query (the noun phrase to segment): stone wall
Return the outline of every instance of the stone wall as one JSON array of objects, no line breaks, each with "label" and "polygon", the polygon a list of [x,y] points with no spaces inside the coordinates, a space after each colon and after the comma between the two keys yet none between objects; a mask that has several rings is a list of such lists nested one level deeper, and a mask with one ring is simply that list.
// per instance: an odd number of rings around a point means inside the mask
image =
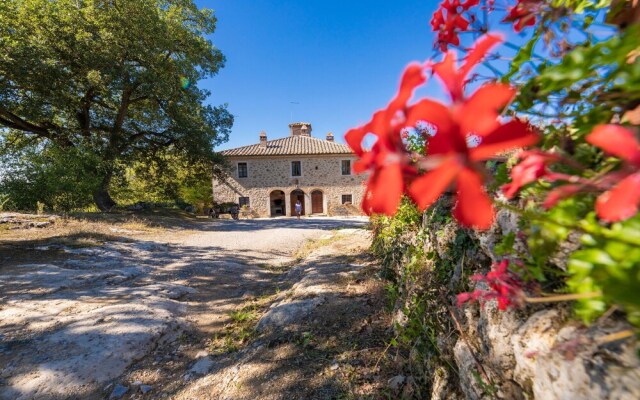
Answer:
[{"label": "stone wall", "polygon": [[[491,264],[500,258],[494,250],[505,234],[518,231],[518,217],[507,210],[499,210],[496,223],[490,231],[478,232],[462,229],[450,218],[452,199],[445,196],[423,215],[421,228],[417,223],[398,225],[402,219],[411,221],[405,214],[389,222],[373,222],[375,236],[373,248],[392,280],[390,293],[395,294],[395,328],[398,345],[395,359],[402,368],[404,387],[397,393],[397,398],[416,399],[542,399],[547,400],[640,399],[640,364],[638,340],[634,337],[615,340],[615,334],[633,329],[621,314],[612,313],[588,326],[579,321],[572,312],[571,303],[551,303],[533,304],[517,310],[499,311],[495,302],[457,307],[455,294],[476,288],[487,289],[485,282],[475,282],[470,278],[473,273],[485,273]],[[515,246],[524,246],[517,238]]]},{"label": "stone wall", "polygon": [[[351,160],[352,167],[356,159],[354,155],[342,154],[343,155],[256,157],[228,157],[231,167],[224,182],[214,178],[213,187],[213,197],[215,202],[238,202],[240,197],[249,197],[250,206],[253,212],[262,217],[271,217],[271,207],[270,194],[274,191],[281,191],[285,192],[286,211],[287,215],[291,215],[291,192],[297,189],[304,191],[304,200],[305,214],[311,214],[312,208],[311,192],[319,189],[323,194],[323,213],[325,214],[336,205],[342,204],[342,195],[351,195],[353,204],[359,208],[365,189],[362,183],[367,177],[363,175],[342,175],[341,160]],[[301,176],[295,177],[291,175],[291,161],[301,161]],[[242,162],[247,162],[247,178],[238,178],[238,164]]]}]

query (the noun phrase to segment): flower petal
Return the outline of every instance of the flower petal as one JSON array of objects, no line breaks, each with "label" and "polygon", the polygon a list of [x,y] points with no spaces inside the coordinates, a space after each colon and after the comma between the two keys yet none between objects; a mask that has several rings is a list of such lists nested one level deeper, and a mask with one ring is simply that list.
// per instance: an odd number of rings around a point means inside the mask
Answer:
[{"label": "flower petal", "polygon": [[554,154],[541,151],[523,151],[518,156],[521,160],[518,164],[513,167],[511,171],[511,182],[502,186],[501,188],[506,198],[510,199],[524,186],[548,175],[547,165],[559,160],[558,156]]},{"label": "flower petal", "polygon": [[574,195],[582,190],[584,186],[575,184],[566,184],[558,187],[552,190],[548,193],[546,198],[542,204],[545,209],[549,209],[555,206],[558,202]]},{"label": "flower petal", "polygon": [[362,145],[362,141],[367,133],[362,127],[357,127],[359,128],[354,128],[349,130],[345,135],[345,140],[357,156],[361,156],[364,152]]},{"label": "flower petal", "polygon": [[517,120],[513,120],[503,125],[502,125],[481,139],[483,141],[476,147],[469,150],[470,158],[476,161],[490,158],[501,152],[518,148],[532,145],[538,142],[540,138],[537,132],[527,123]]},{"label": "flower petal", "polygon": [[586,141],[595,146],[599,147],[605,151],[636,165],[640,165],[640,145],[636,137],[632,131],[619,125],[609,124],[596,126],[590,134],[586,137]]},{"label": "flower petal", "polygon": [[480,136],[485,136],[491,132],[500,125],[498,118],[498,111],[504,107],[513,97],[517,91],[508,85],[498,84],[485,84],[473,93],[465,103],[460,108],[458,113],[461,129],[464,134],[474,133]]},{"label": "flower petal", "polygon": [[598,197],[595,207],[596,212],[601,219],[608,222],[614,222],[627,219],[635,215],[638,211],[638,204],[640,201],[640,173],[635,173],[622,180],[619,184],[609,191],[604,193]]},{"label": "flower petal", "polygon": [[434,64],[432,68],[435,74],[437,74],[440,79],[448,90],[453,101],[460,100],[463,96],[463,83],[461,79],[459,79],[455,64],[456,64],[456,56],[453,51],[449,51],[445,56],[444,60],[438,63]]},{"label": "flower petal", "polygon": [[406,104],[411,98],[415,89],[426,81],[426,77],[424,73],[424,67],[419,63],[414,62],[408,65],[405,69],[402,77],[399,91],[389,105],[388,109],[395,111],[404,108]]},{"label": "flower petal", "polygon": [[433,204],[448,187],[454,179],[461,168],[460,164],[453,159],[448,159],[441,164],[438,168],[426,173],[413,181],[409,188],[408,192],[420,210],[424,210]]},{"label": "flower petal", "polygon": [[359,159],[354,162],[353,169],[356,174],[362,173],[370,169],[373,165],[375,158],[375,154],[370,151],[362,154],[360,159]]},{"label": "flower petal", "polygon": [[483,186],[483,181],[480,175],[476,172],[468,168],[465,168],[459,172],[457,180],[457,203],[454,209],[454,216],[463,225],[480,229],[487,229],[492,225],[494,218],[494,211],[492,203]]},{"label": "flower petal", "polygon": [[463,151],[466,147],[465,143],[460,138],[455,140],[451,139],[456,137],[458,130],[457,124],[453,120],[450,112],[450,108],[438,102],[428,99],[422,99],[414,105],[410,107],[407,113],[407,126],[415,126],[418,122],[423,121],[427,122],[435,126],[436,130],[436,135],[428,138],[428,155],[447,154],[453,152]]},{"label": "flower petal", "polygon": [[459,293],[457,296],[457,305],[460,306],[465,303],[471,300],[473,296],[472,293],[468,292],[462,292],[464,293]]},{"label": "flower petal", "polygon": [[404,188],[404,183],[400,164],[394,163],[385,166],[375,171],[371,176],[368,183],[367,194],[365,194],[362,205],[363,209],[367,214],[376,213],[382,213],[388,215],[393,215],[397,210]]},{"label": "flower petal", "polygon": [[459,71],[459,79],[464,80],[470,72],[485,56],[493,47],[503,42],[504,40],[503,35],[496,33],[487,33],[478,39],[475,43],[473,48],[469,51],[464,64]]}]

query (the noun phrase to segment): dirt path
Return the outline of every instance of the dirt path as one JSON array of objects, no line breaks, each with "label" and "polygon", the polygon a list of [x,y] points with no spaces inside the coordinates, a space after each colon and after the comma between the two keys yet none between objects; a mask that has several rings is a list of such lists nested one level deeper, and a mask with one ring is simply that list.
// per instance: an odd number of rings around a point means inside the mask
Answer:
[{"label": "dirt path", "polygon": [[[145,240],[115,237],[81,246],[70,246],[60,241],[40,241],[0,248],[0,399],[117,398],[241,399],[338,398],[344,393],[371,392],[381,380],[367,355],[358,354],[369,346],[384,346],[377,338],[384,329],[381,296],[370,295],[381,289],[371,273],[366,255],[369,238],[363,219],[283,219],[243,221],[204,221],[187,231],[158,234]],[[358,368],[363,381],[349,378]]]}]

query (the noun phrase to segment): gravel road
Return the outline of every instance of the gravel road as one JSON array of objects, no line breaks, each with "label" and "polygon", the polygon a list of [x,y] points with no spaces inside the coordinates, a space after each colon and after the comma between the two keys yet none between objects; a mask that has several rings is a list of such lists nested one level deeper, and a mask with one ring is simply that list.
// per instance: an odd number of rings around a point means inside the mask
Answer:
[{"label": "gravel road", "polygon": [[[133,395],[140,387],[118,385],[137,362],[140,379],[149,381],[144,390],[158,390],[153,384],[170,378],[156,376],[174,368],[176,375],[194,359],[197,347],[180,349],[179,353],[164,354],[157,351],[171,343],[178,343],[185,333],[205,335],[219,329],[228,315],[247,295],[261,295],[266,288],[272,289],[278,275],[264,265],[276,266],[292,262],[294,252],[308,240],[326,237],[338,229],[366,228],[367,218],[325,218],[201,221],[195,230],[176,231],[146,240],[127,239],[103,242],[96,246],[70,247],[61,244],[39,245],[31,248],[34,262],[6,263],[0,267],[0,399],[120,398]],[[166,366],[162,373],[158,365]]]}]

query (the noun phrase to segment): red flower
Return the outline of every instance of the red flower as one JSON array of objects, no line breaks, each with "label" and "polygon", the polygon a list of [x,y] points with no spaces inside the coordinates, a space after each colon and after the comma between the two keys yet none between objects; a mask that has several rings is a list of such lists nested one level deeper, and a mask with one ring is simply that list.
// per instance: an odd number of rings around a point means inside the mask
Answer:
[{"label": "red flower", "polygon": [[632,131],[619,125],[608,124],[608,125],[597,125],[590,134],[586,137],[586,141],[595,146],[599,147],[605,151],[622,159],[636,167],[640,167],[640,144]]},{"label": "red flower", "polygon": [[[446,56],[444,61],[434,66],[434,70],[449,89],[454,104],[447,106],[429,99],[423,99],[412,105],[407,105],[416,87],[425,82],[424,67],[416,63],[409,65],[404,73],[399,92],[386,108],[376,112],[367,124],[349,131],[346,135],[347,142],[360,158],[354,165],[355,172],[371,171],[363,203],[363,209],[368,213],[394,214],[406,189],[406,182],[412,180],[408,192],[417,204],[424,209],[434,202],[451,184],[455,184],[458,194],[458,201],[453,214],[463,225],[486,229],[491,225],[494,214],[492,204],[483,187],[482,168],[478,162],[492,157],[499,152],[532,144],[538,140],[538,135],[531,130],[528,124],[515,120],[502,125],[498,120],[498,111],[510,101],[515,92],[508,85],[492,84],[483,86],[468,98],[464,96],[464,83],[471,69],[480,62],[488,50],[502,40],[498,36],[487,35],[478,41],[476,45],[469,53],[465,63],[458,71],[455,66],[455,56],[452,52]],[[420,126],[421,122],[432,128],[420,133],[427,139],[428,157],[417,157],[408,152],[402,138],[404,128]],[[377,139],[370,152],[362,149],[362,140],[369,133],[376,135]],[[467,145],[467,138],[472,135],[480,142],[475,146]],[[430,171],[415,179],[418,174],[417,166]]]},{"label": "red flower", "polygon": [[634,216],[638,211],[638,203],[640,203],[640,161],[640,144],[632,131],[621,126],[620,125],[598,125],[586,138],[587,142],[601,148],[605,151],[618,157],[626,162],[624,171],[626,176],[610,190],[599,196],[595,206],[597,215],[603,220],[609,222],[620,221]]},{"label": "red flower", "polygon": [[597,215],[603,220],[609,222],[621,221],[629,218],[638,213],[638,204],[640,201],[640,172],[628,176],[612,189],[604,193],[597,198],[595,207]]},{"label": "red flower", "polygon": [[467,302],[480,301],[483,305],[487,300],[496,299],[500,310],[505,310],[509,307],[522,306],[524,297],[523,285],[519,277],[509,270],[509,260],[503,260],[498,264],[494,264],[491,271],[484,276],[480,275],[473,275],[472,279],[476,281],[484,281],[490,288],[490,290],[475,290],[472,292],[460,293],[457,297],[457,304],[461,305]]},{"label": "red flower", "polygon": [[[416,87],[424,83],[426,79],[423,66],[414,62],[406,68],[403,75],[399,91],[387,107],[374,113],[371,121],[364,125],[350,130],[346,134],[344,138],[360,159],[354,163],[354,171],[358,174],[367,170],[372,170],[362,204],[363,210],[369,214],[374,212],[394,215],[405,188],[404,181],[404,175],[412,170],[407,167],[409,157],[402,142],[401,131],[405,126],[406,114],[411,109],[407,105]],[[376,135],[378,139],[370,151],[365,151],[362,147],[362,141],[369,132]]]},{"label": "red flower", "polygon": [[[640,201],[640,144],[632,131],[619,125],[598,125],[586,138],[587,142],[602,149],[606,152],[618,157],[624,161],[623,167],[618,171],[612,172],[596,179],[587,179],[577,176],[546,172],[541,175],[550,181],[564,180],[571,183],[554,188],[549,192],[543,204],[546,209],[553,207],[560,201],[581,192],[590,191],[605,191],[596,200],[595,209],[599,218],[608,222],[615,222],[627,219],[637,214]],[[512,174],[513,180],[512,187],[506,187],[505,195],[516,192],[520,186],[529,182],[533,177],[526,174],[537,175],[533,171],[523,171],[522,176],[515,174],[517,168],[521,166],[525,169],[525,160],[513,169]]]},{"label": "red flower", "polygon": [[584,190],[585,185],[581,184],[567,184],[555,188],[548,193],[542,205],[545,209],[549,209],[555,206],[559,202],[576,194]]},{"label": "red flower", "polygon": [[523,151],[518,156],[522,161],[511,169],[511,182],[502,186],[502,190],[505,196],[510,199],[524,186],[535,181],[552,173],[547,169],[547,165],[559,161],[560,157],[556,155],[537,150],[531,151]]},{"label": "red flower", "polygon": [[[424,209],[430,206],[451,184],[456,183],[458,201],[453,214],[462,225],[485,229],[491,226],[494,216],[494,211],[491,201],[483,187],[483,179],[478,161],[489,159],[498,153],[509,149],[531,145],[538,141],[538,136],[526,123],[516,120],[503,124],[498,121],[498,111],[508,103],[514,94],[514,90],[507,85],[497,84],[488,84],[481,87],[467,99],[464,98],[463,89],[466,77],[471,70],[483,57],[490,48],[501,41],[500,37],[492,35],[484,35],[469,53],[466,62],[458,71],[455,67],[455,55],[450,52],[441,63],[434,65],[433,69],[449,90],[453,103],[450,107],[429,99],[420,100],[407,112],[407,123],[411,125],[418,121],[426,121],[437,128],[434,137],[428,137],[428,156],[423,165],[433,168],[434,160],[437,167],[415,179],[409,188],[409,193],[419,207]],[[479,145],[470,148],[467,144],[467,137],[472,134],[481,138]]]},{"label": "red flower", "polygon": [[432,15],[431,25],[434,32],[437,32],[436,46],[442,51],[446,51],[448,45],[460,45],[458,34],[467,30],[469,26],[470,22],[461,15],[466,12],[473,6],[478,4],[480,0],[468,0],[463,3],[459,0],[445,0],[440,4],[440,8]]},{"label": "red flower", "polygon": [[536,21],[535,13],[536,11],[536,1],[532,0],[519,0],[515,6],[509,10],[509,13],[502,22],[510,22],[514,23],[513,27],[516,32],[520,32],[524,27],[535,25]]}]

